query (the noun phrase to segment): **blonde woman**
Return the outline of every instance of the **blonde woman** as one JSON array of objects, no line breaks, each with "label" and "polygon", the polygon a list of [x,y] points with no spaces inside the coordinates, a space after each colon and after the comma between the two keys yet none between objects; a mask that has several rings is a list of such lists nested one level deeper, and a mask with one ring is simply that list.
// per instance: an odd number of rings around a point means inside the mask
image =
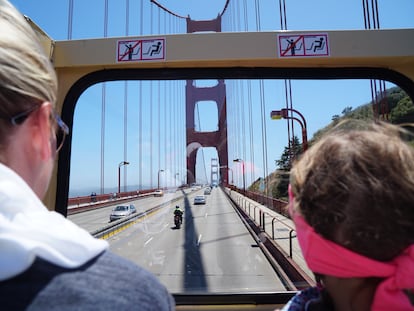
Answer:
[{"label": "blonde woman", "polygon": [[5,310],[162,310],[174,310],[174,299],[153,275],[132,263],[109,252],[106,241],[96,239],[57,213],[48,211],[41,201],[48,187],[56,155],[63,143],[68,128],[54,111],[54,103],[56,99],[57,83],[54,70],[39,44],[35,34],[23,16],[7,0],[0,0],[0,309]]}]

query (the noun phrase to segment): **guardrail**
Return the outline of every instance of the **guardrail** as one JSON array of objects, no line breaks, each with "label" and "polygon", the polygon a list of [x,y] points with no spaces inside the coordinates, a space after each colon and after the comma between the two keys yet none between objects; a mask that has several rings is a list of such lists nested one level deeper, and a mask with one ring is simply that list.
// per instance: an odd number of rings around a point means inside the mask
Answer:
[{"label": "guardrail", "polygon": [[68,207],[75,207],[73,206],[79,207],[87,204],[105,202],[112,200],[119,199],[136,196],[152,194],[156,189],[149,189],[147,190],[137,191],[123,192],[114,194],[114,193],[96,195],[92,194],[87,196],[80,196],[68,199]]},{"label": "guardrail", "polygon": [[143,212],[136,214],[130,216],[126,218],[118,220],[102,228],[98,229],[91,233],[94,237],[104,239],[108,238],[114,235],[127,228],[141,219],[145,217],[149,214],[154,212],[166,206],[171,205],[175,202],[181,199],[181,197],[177,197],[171,200],[166,201]]}]

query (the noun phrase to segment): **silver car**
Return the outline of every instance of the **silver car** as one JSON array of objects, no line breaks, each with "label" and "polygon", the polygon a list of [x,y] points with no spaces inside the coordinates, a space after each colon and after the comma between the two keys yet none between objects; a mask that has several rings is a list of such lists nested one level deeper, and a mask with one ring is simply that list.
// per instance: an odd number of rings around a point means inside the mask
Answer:
[{"label": "silver car", "polygon": [[124,218],[133,214],[136,213],[136,209],[134,205],[132,204],[128,205],[119,205],[115,207],[112,211],[110,215],[110,221],[118,220],[119,219]]},{"label": "silver car", "polygon": [[200,204],[206,204],[206,197],[203,195],[197,195],[194,199],[194,203],[195,205]]}]

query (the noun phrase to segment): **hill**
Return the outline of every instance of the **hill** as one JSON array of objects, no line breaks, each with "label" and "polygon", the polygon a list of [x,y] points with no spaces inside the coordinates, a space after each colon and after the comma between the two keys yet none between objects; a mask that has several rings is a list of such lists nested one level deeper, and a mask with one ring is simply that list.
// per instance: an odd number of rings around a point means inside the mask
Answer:
[{"label": "hill", "polygon": [[[332,116],[332,121],[326,126],[317,131],[308,142],[309,147],[339,122],[345,119],[360,119],[364,120],[373,119],[374,115],[379,119],[386,120],[394,124],[414,123],[414,107],[411,98],[398,86],[385,90],[385,94],[379,102],[375,104],[372,101],[361,105],[354,109],[351,107],[345,107],[342,112],[342,116],[336,115]],[[260,178],[247,188],[251,191],[262,192],[272,197],[287,200],[287,189],[289,182],[289,173],[291,162],[291,153],[288,147],[286,147],[279,160],[275,161],[278,167],[275,171],[268,175],[265,179]],[[302,151],[302,147],[297,137],[293,137],[292,148],[294,156],[299,156]],[[267,191],[264,190],[265,184],[267,188]]]}]

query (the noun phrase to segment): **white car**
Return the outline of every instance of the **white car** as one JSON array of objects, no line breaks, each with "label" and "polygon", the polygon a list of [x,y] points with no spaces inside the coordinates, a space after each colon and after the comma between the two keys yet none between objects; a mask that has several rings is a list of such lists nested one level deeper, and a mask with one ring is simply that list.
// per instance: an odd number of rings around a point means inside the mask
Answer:
[{"label": "white car", "polygon": [[124,218],[133,214],[136,213],[136,209],[134,205],[132,204],[128,205],[119,205],[115,207],[112,211],[110,215],[110,221],[118,220],[119,219]]},{"label": "white car", "polygon": [[202,204],[206,204],[206,197],[203,195],[197,195],[194,199],[194,203],[195,205]]}]

